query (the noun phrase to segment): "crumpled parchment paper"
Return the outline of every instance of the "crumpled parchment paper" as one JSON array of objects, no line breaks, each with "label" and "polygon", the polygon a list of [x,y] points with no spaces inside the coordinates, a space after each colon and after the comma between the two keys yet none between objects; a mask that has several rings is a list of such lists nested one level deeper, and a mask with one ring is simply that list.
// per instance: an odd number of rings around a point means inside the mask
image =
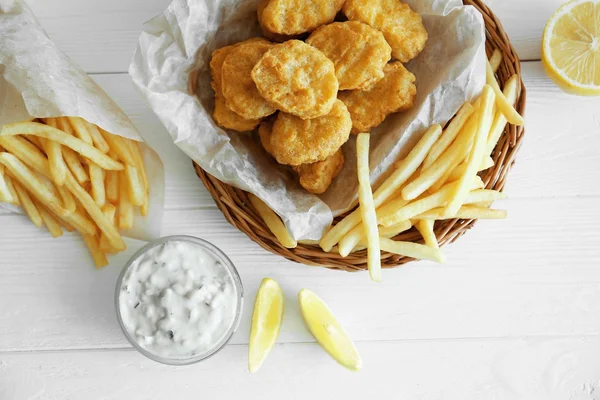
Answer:
[{"label": "crumpled parchment paper", "polygon": [[[279,214],[295,239],[319,239],[333,219],[356,203],[357,191],[355,141],[353,137],[343,148],[346,162],[341,173],[321,197],[307,193],[297,184],[297,177],[265,155],[254,135],[222,130],[212,119],[213,93],[208,65],[214,49],[260,35],[256,14],[257,0],[174,0],[162,14],[145,23],[129,72],[134,81],[177,145],[206,171],[220,180],[257,195]],[[416,76],[417,94],[414,107],[408,111],[388,117],[384,123],[372,131],[370,158],[372,183],[376,184],[395,162],[407,154],[428,126],[435,123],[445,124],[465,101],[472,99],[485,83],[485,38],[483,17],[472,6],[463,6],[461,0],[404,0],[417,12],[421,14],[429,36],[425,49],[418,57],[407,64],[407,68]],[[196,69],[199,75],[195,93],[191,89],[190,76]]]},{"label": "crumpled parchment paper", "polygon": [[[0,0],[0,128],[6,124],[33,118],[42,118],[62,116],[79,116],[101,127],[107,131],[142,143],[143,137],[120,108],[87,74],[58,49],[46,34],[27,5],[21,0]],[[150,186],[149,211],[147,217],[135,216],[133,229],[122,233],[127,236],[142,240],[151,240],[159,237],[164,206],[164,171],[162,162],[155,151],[143,143],[141,147],[147,170]],[[17,211],[4,203],[0,206]]]}]

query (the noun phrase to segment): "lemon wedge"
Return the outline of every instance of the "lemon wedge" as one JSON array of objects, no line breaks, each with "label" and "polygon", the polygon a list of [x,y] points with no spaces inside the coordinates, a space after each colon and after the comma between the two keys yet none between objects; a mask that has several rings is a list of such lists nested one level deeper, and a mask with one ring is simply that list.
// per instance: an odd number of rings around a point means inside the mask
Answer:
[{"label": "lemon wedge", "polygon": [[542,45],[542,63],[548,74],[564,91],[574,94],[583,95],[600,95],[600,0],[573,0],[560,7],[548,21],[544,31]]},{"label": "lemon wedge", "polygon": [[361,369],[362,365],[362,361],[352,341],[335,318],[326,304],[313,292],[307,289],[300,290],[298,297],[300,308],[303,318],[308,328],[316,340],[331,357],[341,365],[353,371],[357,371]]},{"label": "lemon wedge", "polygon": [[282,290],[280,286],[275,280],[268,278],[264,278],[257,293],[253,313],[249,344],[249,370],[251,374],[257,371],[264,361],[277,340],[280,330],[283,317],[284,307],[284,298]]}]

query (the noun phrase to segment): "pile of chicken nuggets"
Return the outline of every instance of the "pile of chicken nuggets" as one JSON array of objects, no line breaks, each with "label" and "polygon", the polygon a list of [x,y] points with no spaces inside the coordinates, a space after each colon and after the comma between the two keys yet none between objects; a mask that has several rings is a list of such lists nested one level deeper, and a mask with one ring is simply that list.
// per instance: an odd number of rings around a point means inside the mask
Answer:
[{"label": "pile of chicken nuggets", "polygon": [[210,66],[215,97],[214,120],[220,127],[240,132],[251,131],[257,128],[262,146],[278,163],[289,166],[298,176],[301,187],[312,193],[320,194],[325,192],[344,164],[344,157],[341,148],[351,135],[368,131],[382,123],[387,116],[411,108],[416,94],[415,76],[402,65],[419,54],[424,47],[428,36],[420,15],[398,0],[262,0],[256,13],[265,38],[255,38],[214,50]]}]

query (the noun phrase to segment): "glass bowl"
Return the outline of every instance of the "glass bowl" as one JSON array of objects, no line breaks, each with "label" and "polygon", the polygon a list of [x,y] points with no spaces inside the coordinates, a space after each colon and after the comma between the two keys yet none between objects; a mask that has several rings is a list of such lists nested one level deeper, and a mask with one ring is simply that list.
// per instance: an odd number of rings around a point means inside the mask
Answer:
[{"label": "glass bowl", "polygon": [[[128,261],[120,273],[116,283],[115,294],[115,307],[118,322],[124,335],[129,342],[139,353],[152,360],[163,364],[180,366],[193,364],[208,359],[224,348],[238,328],[240,322],[243,306],[243,286],[238,272],[234,265],[224,252],[212,244],[202,239],[192,236],[177,235],[163,237],[148,243],[137,251]],[[151,249],[164,243],[171,241],[175,241],[192,243],[199,246],[209,253],[216,259],[220,261],[222,266],[228,271],[234,283],[236,289],[237,299],[234,319],[228,331],[221,340],[216,343],[212,349],[201,354],[188,358],[165,358],[154,354],[141,346],[132,336],[127,329],[123,321],[120,309],[120,294],[123,280],[127,272],[135,260]]]}]

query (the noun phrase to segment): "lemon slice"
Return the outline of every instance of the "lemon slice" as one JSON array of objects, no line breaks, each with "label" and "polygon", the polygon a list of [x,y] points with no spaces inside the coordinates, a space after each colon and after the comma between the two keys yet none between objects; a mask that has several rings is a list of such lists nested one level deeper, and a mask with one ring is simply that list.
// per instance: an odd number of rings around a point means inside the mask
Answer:
[{"label": "lemon slice", "polygon": [[567,92],[580,95],[600,95],[600,0],[573,0],[560,7],[549,20],[544,31],[542,45],[542,62],[548,74],[561,88]]},{"label": "lemon slice", "polygon": [[326,304],[314,293],[308,289],[304,289],[299,292],[298,298],[302,315],[308,328],[316,340],[330,356],[334,359],[341,365],[353,371],[357,371],[361,369],[362,365],[362,361],[352,341],[335,318]]},{"label": "lemon slice", "polygon": [[266,277],[261,283],[255,301],[249,345],[249,370],[251,374],[257,371],[269,353],[276,341],[279,334],[283,317],[284,305],[284,299],[282,290],[279,284],[274,280]]}]

